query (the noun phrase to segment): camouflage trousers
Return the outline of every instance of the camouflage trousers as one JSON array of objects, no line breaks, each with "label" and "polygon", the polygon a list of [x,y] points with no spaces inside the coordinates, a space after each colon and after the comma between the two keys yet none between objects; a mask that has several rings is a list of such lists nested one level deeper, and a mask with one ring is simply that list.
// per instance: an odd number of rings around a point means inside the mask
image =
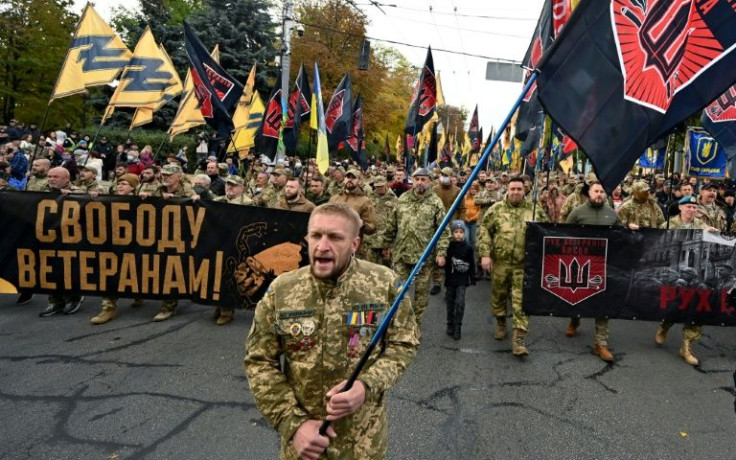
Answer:
[{"label": "camouflage trousers", "polygon": [[177,307],[178,304],[178,300],[164,300],[162,303],[161,307],[161,311],[175,311]]},{"label": "camouflage trousers", "polygon": [[[702,330],[702,325],[697,325],[683,324],[683,340],[692,341],[694,342],[699,340],[701,336]],[[662,321],[660,325],[666,333],[673,325],[673,323]]]},{"label": "camouflage trousers", "polygon": [[[103,297],[101,301],[101,306],[103,311],[112,311],[116,310],[117,306],[117,298],[107,297]],[[142,304],[142,299],[138,298],[134,300],[133,308]]]},{"label": "camouflage trousers", "polygon": [[433,286],[442,286],[443,282],[444,268],[438,266],[435,260],[435,257],[432,257],[432,263],[431,261],[432,271],[432,276]]},{"label": "camouflage trousers", "polygon": [[507,313],[507,306],[510,299],[512,311],[513,328],[528,331],[529,317],[522,312],[522,296],[524,276],[523,266],[517,266],[502,262],[494,262],[491,269],[491,311],[493,316],[498,317],[506,317]]},{"label": "camouflage trousers", "polygon": [[382,253],[383,250],[380,248],[373,248],[368,250],[365,259],[370,262],[385,266],[391,268],[390,260],[384,259]]},{"label": "camouflage trousers", "polygon": [[[604,318],[595,318],[595,344],[596,344],[608,347],[609,327],[608,319]],[[580,318],[572,317],[570,323],[576,325],[576,327],[580,325]]]},{"label": "camouflage trousers", "polygon": [[217,316],[215,317],[234,317],[235,311],[234,309],[222,308],[217,308],[216,310],[217,312]]},{"label": "camouflage trousers", "polygon": [[[435,264],[429,261],[421,267],[414,280],[414,301],[412,302],[418,326],[421,326],[421,322],[425,311],[428,306],[429,300],[430,279],[432,268]],[[414,264],[403,263],[399,262],[394,265],[394,269],[402,281],[407,279],[411,271],[414,267]]]}]

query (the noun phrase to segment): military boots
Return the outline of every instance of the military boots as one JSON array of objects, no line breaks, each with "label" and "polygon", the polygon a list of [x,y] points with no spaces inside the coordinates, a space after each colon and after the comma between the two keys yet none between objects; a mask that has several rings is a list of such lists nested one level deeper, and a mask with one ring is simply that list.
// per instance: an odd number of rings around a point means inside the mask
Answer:
[{"label": "military boots", "polygon": [[90,319],[91,323],[97,325],[106,323],[116,318],[117,316],[117,311],[113,309],[106,309],[102,311],[96,316]]},{"label": "military boots", "polygon": [[494,340],[504,340],[507,336],[507,325],[505,316],[496,316],[496,328],[494,334]]},{"label": "military boots", "polygon": [[658,346],[662,346],[665,342],[668,330],[661,322],[656,332],[655,337],[655,342]]},{"label": "military boots", "polygon": [[679,352],[681,357],[690,365],[694,366],[698,366],[699,362],[697,358],[693,355],[691,347],[692,341],[683,338],[683,342]]},{"label": "military boots", "polygon": [[513,355],[518,356],[525,356],[529,354],[529,352],[525,345],[526,331],[519,329],[513,329],[513,338],[512,351]]}]

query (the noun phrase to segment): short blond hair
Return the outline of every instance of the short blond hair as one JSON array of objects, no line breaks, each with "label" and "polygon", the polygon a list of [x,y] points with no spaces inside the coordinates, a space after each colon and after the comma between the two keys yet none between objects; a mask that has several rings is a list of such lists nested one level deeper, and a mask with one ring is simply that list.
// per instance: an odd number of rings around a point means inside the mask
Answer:
[{"label": "short blond hair", "polygon": [[315,215],[334,215],[343,217],[350,222],[353,229],[353,236],[358,236],[363,223],[358,213],[354,209],[347,205],[342,203],[326,203],[316,207],[312,212],[309,221],[310,224]]}]

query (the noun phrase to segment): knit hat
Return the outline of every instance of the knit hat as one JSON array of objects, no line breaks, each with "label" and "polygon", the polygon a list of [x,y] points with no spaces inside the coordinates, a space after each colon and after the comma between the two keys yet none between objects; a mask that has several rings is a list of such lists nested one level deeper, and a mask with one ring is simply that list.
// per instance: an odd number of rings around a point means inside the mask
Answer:
[{"label": "knit hat", "polygon": [[451,231],[453,231],[457,229],[461,229],[464,231],[463,232],[467,233],[467,231],[465,223],[461,220],[453,220],[451,224]]}]

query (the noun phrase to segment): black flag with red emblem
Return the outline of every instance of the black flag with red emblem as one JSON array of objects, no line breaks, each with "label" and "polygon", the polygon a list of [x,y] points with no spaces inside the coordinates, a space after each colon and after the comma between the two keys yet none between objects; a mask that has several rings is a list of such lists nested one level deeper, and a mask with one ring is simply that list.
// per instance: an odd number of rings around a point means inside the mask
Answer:
[{"label": "black flag with red emblem", "polygon": [[[523,142],[520,148],[520,155],[525,156],[538,147],[541,136],[543,117],[543,110],[537,96],[537,85],[533,84],[525,95],[519,107],[516,125],[516,131],[515,138]],[[545,0],[535,31],[522,63],[525,69],[524,85],[528,80],[539,63],[544,52],[551,46],[553,39],[553,32],[552,25],[553,21],[552,6],[552,0]]]},{"label": "black flag with red emblem", "polygon": [[188,24],[184,21],[185,43],[186,50],[190,65],[191,73],[195,94],[199,103],[202,115],[207,124],[217,131],[218,135],[224,138],[228,138],[234,128],[230,113],[239,101],[243,91],[243,86],[223,69],[219,63],[215,61]]},{"label": "black flag with red emblem", "polygon": [[709,105],[705,109],[701,117],[701,122],[703,126],[726,152],[729,160],[733,159],[736,155],[736,85],[728,88],[725,92]]},{"label": "black flag with red emblem", "polygon": [[289,96],[288,105],[288,113],[285,125],[283,131],[283,142],[287,154],[292,155],[296,153],[297,143],[299,136],[301,122],[310,115],[311,92],[305,69],[302,63],[292,91]]},{"label": "black flag with red emblem", "polygon": [[350,134],[346,141],[350,151],[351,155],[360,165],[364,169],[368,167],[368,161],[364,154],[365,144],[365,122],[362,98],[359,93],[353,106],[353,113]]},{"label": "black flag with red emblem", "polygon": [[424,65],[420,72],[419,79],[414,91],[411,102],[405,127],[405,132],[412,135],[421,132],[424,125],[432,116],[436,107],[436,99],[437,95],[435,74],[431,47],[429,47]]},{"label": "black flag with red emblem", "polygon": [[352,86],[349,74],[345,74],[335,91],[331,99],[325,114],[325,119],[328,141],[328,147],[331,151],[337,148],[340,143],[344,141],[349,137],[352,126]]},{"label": "black flag with red emblem", "polygon": [[632,0],[582,1],[539,66],[538,92],[540,100],[546,111],[577,143],[591,161],[605,188],[610,191],[620,182],[649,145],[670,132],[681,122],[712,102],[736,81],[736,12],[733,0],[650,1]]},{"label": "black flag with red emblem", "polygon": [[479,125],[478,114],[478,108],[477,103],[472,116],[468,130],[468,135],[470,140],[471,146],[470,153],[476,153],[480,150],[480,146],[482,135]]},{"label": "black flag with red emblem", "polygon": [[281,71],[277,73],[276,79],[268,100],[261,124],[256,134],[256,150],[258,154],[267,156],[272,162],[276,156],[283,119],[282,93],[281,84]]}]

